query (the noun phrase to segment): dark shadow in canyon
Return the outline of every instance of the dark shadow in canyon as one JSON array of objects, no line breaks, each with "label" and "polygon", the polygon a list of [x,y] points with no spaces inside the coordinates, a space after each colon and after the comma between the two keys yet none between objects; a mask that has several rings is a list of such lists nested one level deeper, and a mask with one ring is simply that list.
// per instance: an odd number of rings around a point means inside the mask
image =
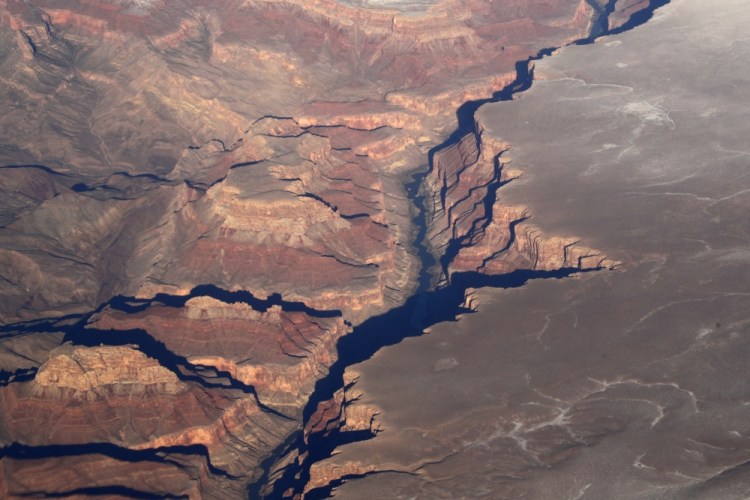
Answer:
[{"label": "dark shadow in canyon", "polygon": [[319,310],[309,307],[302,302],[284,300],[281,294],[277,293],[271,294],[265,299],[258,298],[246,290],[231,291],[209,284],[195,286],[188,295],[175,295],[160,293],[149,299],[137,299],[133,297],[119,296],[112,299],[108,304],[114,308],[129,313],[140,312],[155,304],[161,304],[169,307],[182,308],[190,299],[198,297],[209,297],[225,303],[243,303],[249,305],[254,311],[265,312],[272,306],[279,306],[283,311],[292,312],[302,312],[312,317],[325,318],[339,317],[343,314],[337,310]]},{"label": "dark shadow in canyon", "polygon": [[[0,449],[0,459],[7,458],[18,460],[24,460],[43,459],[53,457],[73,457],[87,455],[102,455],[123,462],[150,462],[170,465],[178,469],[184,469],[186,464],[174,458],[174,455],[196,456],[201,457],[210,473],[231,480],[238,478],[222,469],[212,464],[208,448],[202,444],[165,446],[154,448],[135,450],[109,443],[87,443],[58,445],[30,446],[18,443],[13,443]],[[135,498],[184,498],[179,496],[159,495],[140,491],[115,484],[74,490],[57,494],[44,491],[39,492],[39,496],[46,498],[64,497],[72,495],[123,495]],[[37,496],[33,492],[23,496]]]},{"label": "dark shadow in canyon", "polygon": [[[520,270],[508,274],[491,276],[475,273],[455,273],[445,287],[434,289],[436,278],[431,271],[437,262],[428,247],[425,196],[420,191],[428,171],[414,176],[406,188],[415,208],[415,245],[421,264],[417,290],[403,305],[384,314],[367,320],[337,342],[338,359],[331,367],[327,376],[318,381],[305,409],[303,423],[307,423],[320,402],[330,399],[343,385],[343,373],[347,367],[366,360],[382,348],[421,334],[423,329],[440,322],[453,321],[457,315],[468,311],[463,305],[467,288],[518,288],[533,279],[560,279],[574,274],[598,269],[565,268],[552,271]],[[128,313],[136,313],[156,304],[182,308],[191,297],[207,296],[229,303],[242,302],[261,312],[278,305],[285,311],[297,311],[321,318],[341,316],[341,311],[322,311],[310,308],[301,302],[285,301],[279,293],[262,300],[245,291],[230,292],[211,285],[200,285],[184,296],[161,294],[147,300],[121,296],[115,297],[91,313],[48,320],[38,320],[0,327],[0,340],[38,332],[64,332],[64,340],[80,345],[136,345],[140,350],[177,374],[180,379],[210,388],[235,389],[258,398],[254,388],[233,378],[229,373],[193,364],[172,352],[144,330],[112,331],[85,328],[92,316],[108,307]],[[337,446],[373,437],[367,430],[354,433],[334,432],[324,437],[313,435],[305,443],[301,431],[290,436],[262,463],[263,477],[249,488],[250,498],[261,498],[270,479],[274,463],[291,450],[298,449],[309,453],[306,463],[288,466],[264,496],[279,499],[288,489],[300,493],[309,478],[309,465],[330,456]],[[106,443],[31,447],[15,443],[0,450],[0,456],[22,459],[102,454],[124,461],[165,461],[164,453],[199,455],[205,457],[211,473],[231,478],[225,471],[211,466],[206,448],[202,445],[184,446],[153,450],[130,450]],[[484,104],[508,100],[531,87],[534,77],[533,62],[551,54],[554,48],[544,48],[526,60],[515,63],[516,77],[514,81],[488,98],[465,103],[456,111],[457,127],[445,141],[428,152],[428,161],[431,170],[436,153],[455,144],[467,134],[476,132],[475,112]],[[635,14],[619,28],[608,30],[608,18],[615,4],[613,0],[597,10],[589,37],[575,42],[579,44],[592,43],[597,36],[618,34],[647,22],[653,15],[654,10],[669,3],[669,0],[651,0],[647,8]],[[0,386],[34,379],[35,369],[0,372]],[[128,494],[120,485],[75,491],[84,494]],[[451,243],[439,262],[444,270],[460,249],[462,242]],[[309,498],[321,498],[330,494],[335,484],[310,492]],[[499,181],[488,187],[488,197],[494,198],[502,185]],[[78,182],[70,188],[82,192],[96,188]],[[287,417],[257,401],[262,409],[281,417]],[[23,166],[43,169],[51,174],[64,175],[42,166]],[[155,494],[154,498],[172,498]]]},{"label": "dark shadow in canyon", "polygon": [[60,498],[83,497],[133,498],[161,500],[178,499],[189,499],[188,495],[157,494],[117,485],[110,486],[102,486],[82,488],[53,493],[39,490],[19,495],[20,497],[37,498]]},{"label": "dark shadow in canyon", "polygon": [[208,448],[204,445],[197,444],[193,445],[179,445],[145,449],[131,449],[110,443],[89,443],[58,445],[31,446],[18,443],[13,443],[0,449],[0,458],[27,459],[39,459],[51,457],[70,457],[95,454],[106,456],[124,462],[155,462],[169,464],[182,467],[180,463],[170,458],[170,454],[199,456],[203,458],[209,471],[214,474],[231,479],[235,477],[224,470],[215,466],[211,463]]},{"label": "dark shadow in canyon", "polygon": [[6,386],[15,382],[23,382],[33,380],[36,375],[37,368],[21,368],[14,371],[0,369],[0,387]]}]

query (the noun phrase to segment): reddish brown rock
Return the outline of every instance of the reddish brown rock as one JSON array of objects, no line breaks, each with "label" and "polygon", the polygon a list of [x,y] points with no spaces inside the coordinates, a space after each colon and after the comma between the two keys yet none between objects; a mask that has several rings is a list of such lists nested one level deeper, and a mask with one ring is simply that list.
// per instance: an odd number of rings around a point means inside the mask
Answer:
[{"label": "reddish brown rock", "polygon": [[132,396],[141,396],[151,393],[163,393],[172,397],[188,388],[179,381],[176,375],[160,365],[157,361],[127,347],[115,347],[103,346],[97,349],[66,345],[51,352],[49,360],[41,366],[34,379],[34,388],[42,397],[46,397],[53,391],[64,394],[67,399],[95,398],[102,397],[97,392],[118,385]]},{"label": "reddish brown rock", "polygon": [[523,206],[509,206],[503,203],[502,185],[522,176],[522,170],[509,168],[508,145],[484,137],[481,124],[477,124],[478,132],[466,135],[455,144],[435,154],[434,168],[426,179],[432,195],[429,208],[430,216],[428,239],[438,255],[443,255],[443,272],[448,279],[453,273],[478,272],[491,275],[505,274],[518,270],[555,270],[563,268],[591,269],[618,265],[599,252],[581,245],[575,236],[545,235],[528,222],[532,215]]},{"label": "reddish brown rock", "polygon": [[201,498],[200,485],[210,474],[207,467],[191,457],[172,453],[169,462],[164,463],[156,461],[148,463],[119,460],[103,455],[91,454],[53,459],[25,459],[21,460],[6,458],[0,459],[0,494],[4,498],[14,499],[27,498],[29,493],[42,495],[51,493],[75,498],[78,494],[81,499],[89,492],[101,491],[106,492],[115,484],[119,487],[106,493],[107,498],[129,498],[148,492],[164,495],[184,495],[191,499]]},{"label": "reddish brown rock", "polygon": [[[239,494],[246,486],[247,481],[257,477],[259,457],[270,451],[266,443],[280,432],[289,432],[295,423],[263,411],[252,397],[239,397],[231,391],[206,388],[179,380],[178,375],[133,348],[125,346],[77,347],[66,344],[51,353],[50,358],[39,370],[33,381],[13,383],[0,389],[1,420],[0,427],[3,444],[19,443],[31,449],[58,446],[50,450],[51,456],[85,456],[89,444],[92,453],[111,452],[110,459],[87,459],[99,464],[92,467],[115,467],[111,459],[121,460],[119,456],[128,457],[129,450],[142,451],[129,460],[139,464],[122,468],[111,481],[114,485],[132,484],[132,478],[149,472],[149,460],[159,462],[159,451],[182,453],[193,468],[211,466],[199,479],[194,473],[182,479],[182,484],[200,479],[198,487],[204,493],[221,487]],[[12,453],[4,459],[6,470],[16,459]],[[59,491],[63,484],[56,482],[48,491]],[[102,450],[95,443],[112,443]],[[15,479],[10,487],[21,484]],[[37,466],[46,466],[42,460]]]},{"label": "reddish brown rock", "polygon": [[[4,442],[18,441],[34,446],[44,444],[65,444],[113,441],[128,447],[148,442],[157,427],[168,433],[179,432],[189,418],[196,426],[206,425],[220,415],[220,411],[202,403],[206,395],[181,383],[174,374],[140,352],[128,347],[75,347],[67,344],[51,352],[49,360],[40,369],[35,379],[30,382],[12,384],[2,389],[3,417],[2,427]],[[132,398],[151,402],[138,405],[138,417],[127,415],[133,409]]]},{"label": "reddish brown rock", "polygon": [[[310,419],[305,429],[305,439],[329,439],[332,434],[344,435],[348,433],[365,433],[375,437],[382,429],[376,419],[381,411],[377,406],[360,402],[361,393],[356,386],[359,375],[356,371],[348,369],[344,375],[345,386],[335,393],[334,397],[330,400],[319,403],[317,410]],[[310,477],[304,488],[305,493],[348,475],[362,475],[388,467],[384,463],[377,467],[367,464],[348,462],[341,464],[330,464],[326,462],[317,462],[310,465]],[[300,460],[304,461],[307,457],[301,456]]]},{"label": "reddish brown rock", "polygon": [[366,431],[374,435],[379,431],[379,427],[375,420],[380,411],[378,408],[360,403],[359,399],[362,393],[356,388],[356,382],[359,376],[354,370],[347,370],[344,374],[344,387],[337,391],[332,399],[319,403],[315,412],[310,418],[304,430],[307,440],[313,435],[326,435],[334,430],[342,432],[351,432]]},{"label": "reddish brown rock", "polygon": [[302,312],[288,312],[275,305],[263,313],[244,303],[228,303],[205,296],[190,299],[181,308],[153,305],[143,312],[131,314],[110,309],[97,316],[90,326],[105,330],[122,330],[143,329],[170,351],[196,365],[212,366],[255,388],[262,402],[288,414],[299,414],[317,379],[323,375],[335,359],[335,342],[349,330],[341,317],[314,317]]}]

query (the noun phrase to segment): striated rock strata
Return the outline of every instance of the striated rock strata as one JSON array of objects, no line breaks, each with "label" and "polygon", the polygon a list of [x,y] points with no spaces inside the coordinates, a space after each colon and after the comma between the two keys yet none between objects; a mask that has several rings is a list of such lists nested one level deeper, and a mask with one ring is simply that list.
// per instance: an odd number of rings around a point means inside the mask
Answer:
[{"label": "striated rock strata", "polygon": [[341,317],[314,317],[303,312],[285,311],[279,306],[271,306],[264,312],[255,310],[247,303],[228,303],[209,297],[194,297],[178,308],[155,304],[141,312],[129,314],[123,311],[109,309],[96,316],[90,325],[95,328],[117,332],[137,329],[146,331],[171,352],[195,365],[210,366],[255,389],[260,399],[281,412],[291,414],[298,412],[307,400],[315,382],[333,362],[336,341],[350,329]]},{"label": "striated rock strata", "polygon": [[[211,496],[225,490],[234,495],[242,495],[244,476],[254,477],[252,467],[258,457],[268,453],[268,444],[293,428],[294,421],[262,410],[254,398],[240,397],[236,390],[208,387],[180,380],[180,376],[131,346],[80,347],[66,344],[51,352],[49,360],[41,366],[33,381],[14,383],[0,389],[0,403],[2,407],[1,438],[5,445],[4,456],[7,483],[3,485],[10,496],[25,494],[30,487],[50,493],[65,493],[71,485],[60,481],[65,475],[41,483],[28,481],[36,467],[50,467],[42,459],[46,453],[59,457],[74,456],[75,461],[63,464],[63,470],[81,461],[92,471],[114,469],[119,461],[131,463],[113,476],[127,478],[120,486],[148,492],[132,480],[155,474],[149,463],[155,463],[169,478],[167,484],[182,484],[178,491],[192,491]],[[112,486],[112,479],[99,478],[95,483]],[[175,461],[164,457],[172,452],[183,456]],[[20,463],[25,458],[34,459],[31,465]],[[192,472],[181,473],[181,462]]]},{"label": "striated rock strata", "polygon": [[522,170],[511,166],[511,161],[507,154],[511,146],[483,135],[483,126],[479,121],[476,125],[477,132],[465,135],[454,144],[438,152],[434,158],[433,168],[425,179],[425,190],[430,195],[428,203],[428,239],[436,255],[441,255],[442,271],[446,280],[456,273],[476,272],[490,275],[505,274],[519,269],[542,270],[546,271],[567,268],[585,269],[607,267],[611,268],[617,265],[598,252],[580,245],[577,237],[545,235],[530,222],[531,214],[527,207],[507,204],[503,199],[501,186],[522,177]]},{"label": "striated rock strata", "polygon": [[[499,279],[497,286],[504,286],[502,279],[515,273],[550,273],[584,271],[615,268],[618,264],[595,251],[579,244],[576,238],[544,234],[526,221],[530,218],[528,208],[504,204],[502,186],[522,175],[520,170],[510,168],[508,156],[509,146],[483,134],[481,124],[477,123],[477,133],[470,133],[435,154],[432,169],[426,176],[423,188],[430,196],[427,202],[427,241],[433,252],[441,257],[443,282],[433,296],[426,299],[435,303],[434,307],[454,307],[460,310],[471,311],[477,309],[472,299],[477,290],[452,284],[456,277],[478,275]],[[335,447],[354,441],[364,441],[377,436],[383,425],[378,419],[381,410],[371,402],[359,400],[363,393],[355,386],[359,377],[356,368],[346,368],[343,377],[344,387],[331,398],[318,404],[305,429],[306,441],[327,441],[333,448],[329,455],[310,460],[304,452],[296,459],[308,473],[305,490],[316,498],[351,478],[364,477],[372,473],[391,472],[413,474],[431,461],[429,453],[415,456],[413,462],[408,464],[385,457],[338,457]],[[456,367],[456,359],[448,357],[437,361],[433,369],[437,372],[449,371]],[[440,291],[452,289],[464,292],[452,306],[440,297]]]},{"label": "striated rock strata", "polygon": [[[747,92],[747,85],[730,83],[717,92],[717,82],[748,82],[749,67],[735,64],[750,55],[750,44],[736,42],[750,18],[747,1],[731,0],[720,7],[707,0],[683,0],[659,10],[653,22],[590,46],[568,47],[538,63],[539,79],[520,99],[483,106],[477,116],[485,143],[488,136],[512,143],[513,163],[523,167],[524,175],[496,193],[507,205],[526,204],[534,222],[548,233],[578,234],[624,263],[623,272],[583,274],[572,280],[538,280],[516,289],[483,289],[473,293],[480,313],[434,326],[430,334],[406,340],[346,369],[359,374],[360,403],[381,408],[376,439],[340,443],[315,467],[318,488],[308,495],[319,498],[334,491],[336,498],[367,498],[385,491],[402,498],[673,498],[724,499],[743,498],[749,490],[748,373],[748,253],[749,179],[746,150],[748,104],[737,97]],[[451,274],[451,287],[461,280],[461,270]]]}]

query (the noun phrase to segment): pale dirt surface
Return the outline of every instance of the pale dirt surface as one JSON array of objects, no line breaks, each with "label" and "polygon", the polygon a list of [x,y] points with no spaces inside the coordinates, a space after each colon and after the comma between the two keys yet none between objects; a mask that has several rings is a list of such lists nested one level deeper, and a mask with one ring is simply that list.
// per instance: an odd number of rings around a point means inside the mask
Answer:
[{"label": "pale dirt surface", "polygon": [[431,333],[383,350],[354,368],[360,375],[361,404],[379,406],[381,433],[374,439],[341,447],[328,465],[357,463],[361,471],[371,464],[386,472],[347,482],[336,490],[336,498],[362,498],[385,495],[390,498],[532,498],[536,499],[667,498],[744,499],[750,489],[750,396],[749,377],[750,245],[750,151],[747,147],[750,87],[750,39],[745,34],[750,15],[750,1],[673,0],[642,27],[588,46],[569,47],[537,64],[537,82],[516,101],[483,106],[477,116],[487,135],[511,143],[512,165],[525,175],[498,191],[499,200],[527,206],[541,230],[577,238],[623,264],[618,270],[589,273],[573,279],[535,281],[517,290],[480,290],[475,298],[480,312],[433,328]]}]

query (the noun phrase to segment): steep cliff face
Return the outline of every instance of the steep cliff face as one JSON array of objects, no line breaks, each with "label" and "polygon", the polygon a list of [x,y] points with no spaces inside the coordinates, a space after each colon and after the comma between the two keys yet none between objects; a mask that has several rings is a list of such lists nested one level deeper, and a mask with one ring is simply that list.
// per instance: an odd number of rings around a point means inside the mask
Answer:
[{"label": "steep cliff face", "polygon": [[[168,461],[158,458],[151,460],[146,455],[135,461],[110,457],[93,451],[84,455],[55,458],[37,458],[25,457],[17,459],[6,456],[0,463],[0,494],[5,498],[21,498],[28,494],[41,496],[58,495],[64,497],[81,498],[96,495],[112,498],[141,498],[148,495],[175,496],[192,499],[200,499],[205,491],[200,486],[211,473],[205,462],[180,453],[170,452]],[[241,495],[239,491],[227,489],[227,493]],[[213,494],[219,496],[222,490],[213,490]],[[112,482],[117,482],[118,487],[112,487]]]},{"label": "steep cliff face", "polygon": [[[571,47],[539,64],[544,78],[518,100],[490,105],[479,112],[483,144],[488,133],[512,143],[500,159],[524,170],[521,178],[498,190],[497,198],[527,204],[530,220],[547,229],[564,226],[628,263],[623,273],[598,272],[573,280],[536,282],[517,290],[483,290],[476,295],[481,312],[434,328],[430,334],[403,342],[354,367],[362,373],[359,389],[384,410],[376,419],[384,430],[373,440],[340,444],[325,462],[316,465],[322,485],[308,496],[321,497],[335,487],[336,498],[363,498],[389,490],[402,497],[593,498],[674,497],[733,498],[748,492],[747,466],[750,455],[746,427],[747,375],[747,260],[740,257],[738,241],[748,239],[747,230],[736,231],[748,217],[747,162],[735,151],[718,153],[716,142],[741,144],[748,131],[736,128],[748,106],[739,106],[735,91],[715,92],[716,82],[733,81],[747,68],[733,64],[750,45],[735,44],[731,54],[725,50],[749,18],[746,1],[733,2],[719,9],[710,1],[676,2],[659,13],[658,22],[586,47]],[[702,45],[708,33],[724,38],[725,43]],[[665,66],[664,51],[673,55]]]},{"label": "steep cliff face", "polygon": [[34,379],[34,389],[43,397],[49,395],[53,398],[58,395],[67,399],[96,398],[100,389],[104,391],[119,384],[128,395],[143,396],[149,393],[164,393],[171,396],[177,395],[185,390],[186,386],[179,381],[176,375],[160,365],[156,360],[148,358],[142,353],[127,347],[111,346],[96,348],[76,347],[66,344],[50,353],[50,359],[41,366]]},{"label": "steep cliff face", "polygon": [[[316,423],[302,421],[303,407],[336,358],[336,341],[367,320],[403,306],[416,287],[421,264],[414,254],[415,210],[403,184],[453,128],[453,111],[467,100],[487,98],[514,79],[515,64],[545,47],[562,45],[588,34],[594,9],[585,0],[442,1],[389,8],[323,0],[182,1],[166,3],[88,1],[72,5],[51,1],[0,0],[0,170],[0,281],[2,445],[0,489],[6,496],[52,493],[156,494],[242,497],[250,483],[267,482],[260,464],[278,459],[276,472],[293,459],[279,457],[293,432],[372,432],[374,410],[358,407],[344,391],[325,407]],[[438,153],[425,190],[432,191],[428,241],[443,260],[446,275],[473,270],[493,274],[520,268],[547,269],[604,265],[568,239],[539,238],[529,225],[513,231],[524,210],[493,201],[497,187],[513,176],[500,155],[505,146],[482,144],[480,133]],[[36,483],[33,476],[54,468],[60,471]],[[86,468],[87,474],[70,479],[74,467]]]},{"label": "steep cliff face", "polygon": [[[484,125],[477,119],[471,130],[459,136],[460,129],[444,144],[432,151],[431,167],[422,184],[425,209],[425,244],[439,263],[440,278],[437,291],[423,296],[427,308],[454,307],[460,311],[477,311],[474,286],[518,287],[533,277],[562,277],[578,271],[613,270],[621,264],[582,244],[577,236],[544,232],[530,222],[532,211],[529,207],[504,203],[501,186],[523,177],[523,169],[511,165],[512,146],[484,132]],[[379,432],[388,430],[378,418],[382,410],[370,401],[359,401],[363,394],[356,387],[359,374],[356,367],[347,367],[343,374],[343,387],[329,399],[319,402],[305,429],[305,441],[309,443],[326,442],[325,451],[312,458],[307,453],[317,445],[304,446],[283,465],[289,469],[299,468],[306,474],[302,497],[322,498],[350,479],[385,473],[417,476],[426,465],[435,465],[439,470],[443,461],[448,461],[452,453],[432,457],[429,446],[392,461],[386,456],[342,452],[353,442],[361,443],[377,437]],[[614,30],[635,22],[636,17],[651,13],[660,4],[641,2],[627,6],[611,3],[599,6],[596,11],[607,23],[602,32]],[[495,95],[494,99],[508,99],[533,79],[533,58],[529,58],[515,80],[507,80],[506,92]],[[565,459],[577,443],[570,439],[563,439],[562,445],[548,447],[536,456],[536,463],[556,463]],[[442,358],[432,367],[435,372],[449,371],[459,364],[454,358]],[[519,430],[517,425],[505,431],[525,449],[526,441],[513,435]],[[462,300],[452,306],[450,297],[461,291]],[[435,314],[442,319],[460,319],[460,315]],[[467,113],[488,100],[466,107]],[[538,436],[545,447],[550,435]],[[586,42],[593,40],[597,33],[593,32]],[[547,424],[541,424],[532,431],[545,428]],[[426,325],[434,324],[427,318]],[[422,331],[430,333],[429,326]]]},{"label": "steep cliff face", "polygon": [[[471,311],[476,309],[471,285],[482,286],[481,276],[497,280],[497,286],[510,287],[519,286],[507,278],[516,275],[561,276],[572,272],[614,268],[617,264],[596,251],[579,244],[576,238],[546,234],[527,222],[530,212],[526,207],[504,204],[502,186],[523,175],[520,169],[510,168],[510,145],[483,135],[481,123],[476,123],[476,133],[469,133],[435,154],[431,171],[427,174],[423,186],[426,196],[426,241],[434,254],[440,258],[442,277],[437,291],[425,298],[428,307]],[[307,443],[327,442],[330,448],[328,454],[311,459],[302,452],[296,459],[309,476],[305,483],[304,492],[316,498],[329,493],[348,478],[363,477],[373,473],[391,472],[414,474],[432,459],[426,451],[407,466],[401,460],[391,463],[387,457],[338,457],[337,449],[353,441],[374,439],[384,426],[377,417],[382,411],[370,402],[360,400],[362,393],[356,386],[359,375],[356,367],[349,367],[343,374],[343,387],[330,399],[320,402],[308,421],[305,432]],[[443,358],[432,368],[438,372],[452,369],[457,362],[452,358]],[[449,296],[461,293],[460,302],[452,305],[440,296],[443,292]],[[563,453],[564,446],[550,454]],[[436,320],[428,318],[427,326]]]},{"label": "steep cliff face", "polygon": [[592,9],[585,1],[492,3],[443,1],[413,9],[372,9],[326,1],[178,2],[158,7],[152,3],[92,2],[75,5],[2,1],[0,68],[3,77],[0,163],[6,167],[3,183],[0,272],[6,278],[0,286],[0,322],[88,311],[118,294],[148,297],[160,292],[181,293],[205,282],[262,295],[281,293],[320,307],[351,310],[354,322],[401,303],[413,288],[418,265],[408,252],[414,232],[409,221],[411,209],[402,186],[404,174],[425,163],[425,153],[440,140],[455,108],[466,100],[486,97],[512,79],[515,60],[526,58],[533,47],[562,44],[587,32]]},{"label": "steep cliff face", "polygon": [[647,0],[616,0],[613,2],[609,2],[612,10],[608,17],[608,25],[610,29],[617,29],[629,22],[635,16],[641,15],[649,11],[649,7],[653,8],[650,4],[662,4],[667,3],[662,0],[658,2],[650,2]]},{"label": "steep cliff face", "polygon": [[[349,369],[344,374],[344,387],[336,392],[333,399],[320,403],[305,429],[305,434],[309,437],[329,439],[335,434],[337,439],[346,441],[348,436],[357,436],[359,440],[375,437],[381,429],[376,417],[382,412],[380,408],[360,401],[361,393],[356,386],[359,375],[355,370]],[[388,469],[388,464],[380,464],[376,467],[371,464],[361,464],[352,462],[340,463],[332,463],[325,461],[319,461],[311,464],[309,474],[309,478],[304,487],[303,493],[307,493],[349,475],[362,475],[378,470]]]},{"label": "steep cliff face", "polygon": [[[213,140],[200,148],[188,149],[168,177],[115,174],[99,181],[59,186],[59,195],[46,198],[31,210],[24,210],[0,232],[5,245],[2,258],[8,280],[3,288],[6,320],[76,311],[85,303],[93,305],[119,293],[147,298],[158,293],[185,293],[199,284],[210,283],[232,290],[245,289],[264,296],[279,293],[319,308],[348,310],[354,319],[402,298],[414,282],[415,265],[406,250],[410,233],[396,229],[404,224],[409,211],[396,177],[379,175],[373,161],[342,146],[337,149],[332,141],[345,142],[344,133],[304,130],[292,120],[260,119],[231,148]],[[18,168],[10,172],[26,170],[48,182],[37,189],[53,189],[62,176],[32,168]],[[389,144],[375,144],[383,158],[394,153]],[[58,272],[52,275],[47,269],[56,263]],[[31,246],[37,251],[22,250]]]},{"label": "steep cliff face", "polygon": [[443,277],[448,281],[454,273],[474,272],[491,275],[505,274],[522,269],[550,271],[563,268],[590,269],[605,267],[612,268],[617,264],[609,260],[599,252],[581,245],[575,236],[545,235],[530,222],[531,212],[524,206],[509,206],[502,201],[502,186],[522,176],[522,170],[511,166],[509,145],[484,137],[481,123],[476,123],[476,132],[465,135],[455,143],[438,152],[434,158],[433,168],[426,178],[426,190],[430,195],[428,209],[428,239],[435,254],[441,257]]}]

